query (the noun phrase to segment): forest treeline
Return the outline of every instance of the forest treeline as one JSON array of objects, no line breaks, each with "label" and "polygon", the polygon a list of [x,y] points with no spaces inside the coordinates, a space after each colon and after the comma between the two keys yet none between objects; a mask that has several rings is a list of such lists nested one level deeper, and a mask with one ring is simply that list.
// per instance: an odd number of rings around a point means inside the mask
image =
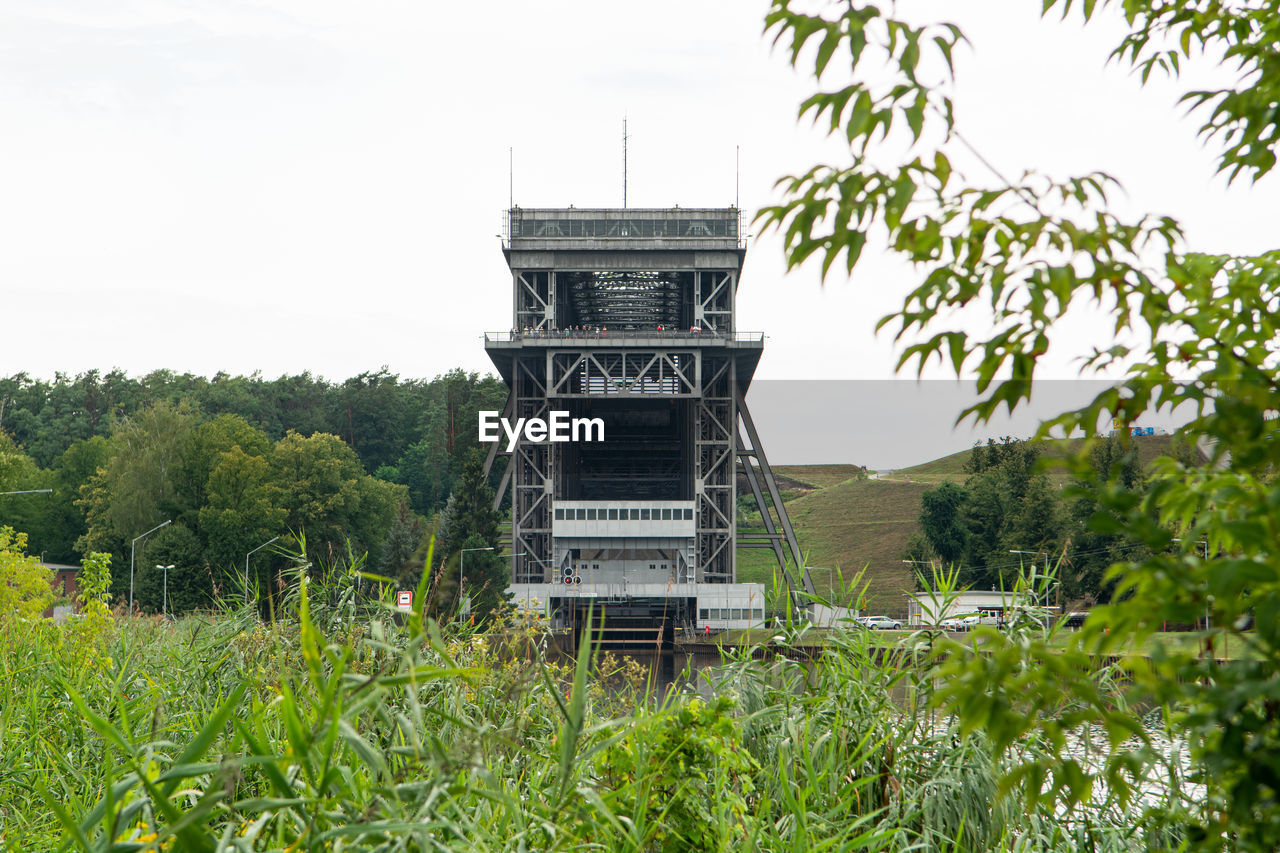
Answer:
[{"label": "forest treeline", "polygon": [[248,551],[277,535],[305,531],[308,549],[320,554],[348,547],[368,553],[370,567],[384,565],[384,551],[403,552],[425,522],[443,508],[469,461],[477,454],[477,410],[503,408],[507,389],[497,378],[455,370],[430,380],[403,379],[385,369],[333,383],[307,373],[270,379],[220,373],[211,378],[161,371],[134,378],[118,370],[55,376],[51,381],[20,374],[0,379],[0,492],[51,489],[52,493],[0,496],[0,523],[28,533],[30,552],[51,563],[76,563],[91,550],[113,553],[115,566],[127,566],[132,539],[166,520],[173,522],[146,539],[137,561],[146,600],[155,591],[154,565],[199,566],[199,572],[177,571],[169,578],[169,597],[192,602],[239,577]]},{"label": "forest treeline", "polygon": [[[964,484],[946,483],[922,493],[920,518],[921,534],[909,541],[905,558],[920,562],[934,562],[956,567],[961,584],[977,589],[1011,588],[1022,565],[1043,564],[1046,557],[1057,570],[1063,602],[1088,606],[1109,600],[1115,583],[1106,576],[1111,565],[1148,558],[1151,551],[1127,533],[1119,517],[1098,505],[1095,489],[1103,488],[1137,505],[1148,492],[1148,479],[1139,458],[1137,445],[1118,432],[1097,441],[1086,460],[1074,460],[1065,478],[1053,480],[1041,461],[1042,447],[1040,443],[1007,437],[976,445],[964,465]],[[1173,449],[1179,459],[1190,460],[1192,451],[1177,444]]]}]

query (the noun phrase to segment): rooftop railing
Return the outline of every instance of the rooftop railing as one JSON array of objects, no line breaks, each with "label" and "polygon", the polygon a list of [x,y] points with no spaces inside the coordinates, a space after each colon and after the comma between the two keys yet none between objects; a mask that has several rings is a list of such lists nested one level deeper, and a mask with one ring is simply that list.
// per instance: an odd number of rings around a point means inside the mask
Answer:
[{"label": "rooftop railing", "polygon": [[534,329],[525,331],[513,330],[502,332],[484,332],[485,343],[501,343],[530,341],[547,342],[615,341],[619,340],[626,341],[679,340],[686,341],[741,342],[746,343],[763,342],[765,336],[763,332],[723,332],[707,330],[615,330],[611,329],[587,330]]},{"label": "rooftop railing", "polygon": [[504,244],[510,247],[512,240],[553,241],[643,240],[716,241],[742,247],[742,214],[737,208],[711,209],[532,209],[512,208],[505,213],[503,234]]}]

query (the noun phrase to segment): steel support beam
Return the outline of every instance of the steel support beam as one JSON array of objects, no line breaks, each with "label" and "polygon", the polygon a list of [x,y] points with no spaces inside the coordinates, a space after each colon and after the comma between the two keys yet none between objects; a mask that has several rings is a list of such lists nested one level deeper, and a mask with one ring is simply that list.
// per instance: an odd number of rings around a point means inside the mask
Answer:
[{"label": "steel support beam", "polygon": [[[512,473],[512,456],[502,451],[507,457],[499,486],[495,490],[495,496],[492,507],[493,511],[497,512],[500,508],[502,500],[506,492]],[[486,456],[483,469],[484,476],[487,480],[502,445],[502,440],[492,442]],[[514,410],[515,402],[515,394],[512,390],[508,395],[502,414],[502,419],[509,419]]]},{"label": "steel support beam", "polygon": [[[735,384],[734,391],[738,414],[741,420],[751,444],[752,454],[759,465],[762,478],[778,515],[782,530],[806,592],[810,594],[814,592],[813,585],[804,564],[804,560],[774,477],[748,409],[741,387]],[[762,505],[761,510],[763,515],[766,508]]]},{"label": "steel support beam", "polygon": [[[797,587],[787,566],[787,561],[782,546],[783,534],[778,533],[772,514],[765,502],[754,467],[748,460],[755,455],[754,451],[746,452],[739,443],[738,456],[738,464],[748,482],[760,512],[766,531],[765,536],[755,535],[751,538],[767,540],[763,542],[742,542],[740,537],[739,547],[748,547],[771,548],[774,554],[794,604],[798,609],[806,604],[798,598]],[[798,570],[803,572],[803,567],[798,565]]]}]

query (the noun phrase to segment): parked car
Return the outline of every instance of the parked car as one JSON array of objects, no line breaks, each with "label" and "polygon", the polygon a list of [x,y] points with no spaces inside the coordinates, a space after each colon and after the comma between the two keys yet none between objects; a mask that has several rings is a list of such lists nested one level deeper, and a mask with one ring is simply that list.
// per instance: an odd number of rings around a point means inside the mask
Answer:
[{"label": "parked car", "polygon": [[942,621],[939,626],[945,630],[960,631],[967,631],[972,629],[978,625],[981,617],[977,614],[968,614],[970,615],[958,616],[949,618]]},{"label": "parked car", "polygon": [[870,616],[864,618],[861,623],[865,627],[872,630],[899,630],[902,626],[900,621],[892,619],[886,616]]}]

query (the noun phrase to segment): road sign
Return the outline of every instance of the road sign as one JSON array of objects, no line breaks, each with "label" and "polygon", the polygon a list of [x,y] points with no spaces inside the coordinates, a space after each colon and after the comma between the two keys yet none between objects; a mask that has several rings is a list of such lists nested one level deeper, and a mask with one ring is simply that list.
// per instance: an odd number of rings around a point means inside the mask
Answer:
[{"label": "road sign", "polygon": [[397,607],[410,608],[412,607],[413,591],[397,591]]}]

